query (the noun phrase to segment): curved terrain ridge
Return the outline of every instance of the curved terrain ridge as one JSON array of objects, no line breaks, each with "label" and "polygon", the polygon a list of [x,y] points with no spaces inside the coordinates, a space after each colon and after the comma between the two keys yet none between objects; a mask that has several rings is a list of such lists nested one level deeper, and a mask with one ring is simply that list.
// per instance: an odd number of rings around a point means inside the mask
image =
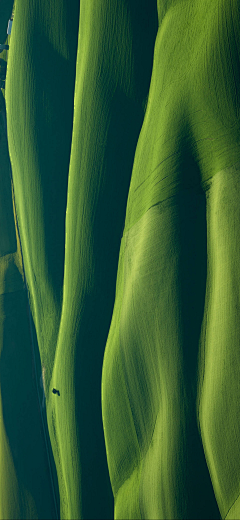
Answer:
[{"label": "curved terrain ridge", "polygon": [[[240,518],[239,389],[239,187],[240,158],[239,137],[239,9],[237,1],[123,0],[17,0],[11,37],[6,84],[8,138],[14,193],[13,208],[11,181],[1,180],[6,190],[3,202],[0,251],[3,304],[1,334],[1,419],[0,517],[5,518],[86,518],[147,519]],[[14,322],[17,339],[9,340],[8,334]],[[5,20],[12,5],[6,1]],[[6,172],[9,167],[8,153],[5,149]],[[30,358],[37,363],[32,372]],[[13,398],[17,391],[21,406]]]}]

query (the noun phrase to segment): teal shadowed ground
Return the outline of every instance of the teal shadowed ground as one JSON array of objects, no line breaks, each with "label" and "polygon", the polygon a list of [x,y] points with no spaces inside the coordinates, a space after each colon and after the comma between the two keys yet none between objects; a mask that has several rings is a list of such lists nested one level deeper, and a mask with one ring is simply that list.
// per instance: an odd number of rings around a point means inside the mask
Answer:
[{"label": "teal shadowed ground", "polygon": [[[4,98],[0,91],[1,99],[0,124],[0,217],[1,221],[0,242],[0,397],[0,461],[0,519],[11,519],[56,518],[56,510],[59,506],[57,487],[55,492],[56,496],[54,500],[49,463],[52,467],[51,472],[54,476],[54,465],[46,423],[46,411],[44,407],[44,401],[40,404],[36,385],[36,372],[39,376],[41,372],[38,352],[35,346],[36,366],[35,370],[30,327],[27,292],[24,280],[21,251],[17,229],[11,178],[11,172],[6,133],[6,118]],[[31,322],[33,332],[35,327]]]},{"label": "teal shadowed ground", "polygon": [[[134,519],[195,519],[240,518],[239,382],[239,184],[240,160],[239,135],[239,20],[237,2],[161,0],[98,0],[17,0],[9,54],[6,87],[8,137],[15,199],[16,219],[11,204],[11,185],[6,196],[7,231],[2,240],[12,245],[3,255],[3,266],[15,265],[5,278],[9,284],[2,312],[4,323],[2,336],[10,347],[1,354],[2,413],[1,446],[4,463],[0,476],[8,474],[0,488],[3,518],[43,518],[45,514],[53,515],[54,496],[62,519],[99,518]],[[50,441],[43,439],[37,397],[39,383],[32,373],[29,325],[23,303],[28,291],[34,340],[40,351],[36,369],[41,372],[46,396],[46,419]],[[25,315],[14,318],[23,351],[8,337],[11,318],[19,307]],[[27,460],[25,427],[29,432],[39,432],[28,441],[32,455]],[[15,230],[17,217],[27,286],[25,291],[19,239]],[[46,447],[51,445],[55,466],[50,455],[51,473],[46,458]],[[13,400],[23,373],[25,377],[17,401]],[[37,483],[31,478],[33,467],[39,467]],[[12,356],[17,350],[20,362],[13,367]],[[31,419],[25,404],[29,394],[28,407],[36,413]],[[21,431],[15,436],[15,416]],[[55,492],[48,481],[52,475]],[[20,283],[17,297],[12,295]]]},{"label": "teal shadowed ground", "polygon": [[155,44],[152,76],[146,112],[136,150],[128,198],[125,225],[120,251],[115,305],[104,358],[102,392],[104,427],[111,480],[115,494],[115,518],[239,518],[238,504],[239,488],[239,388],[239,307],[238,303],[239,287],[239,86],[239,30],[236,3],[177,2],[165,2],[169,6],[164,12],[159,1],[159,28]]},{"label": "teal shadowed ground", "polygon": [[[154,41],[157,30],[157,18],[151,15],[138,17],[137,5],[133,3],[131,8],[132,28],[126,6],[115,1],[114,8],[106,11],[103,4],[81,3],[79,26],[79,2],[17,2],[9,56],[6,88],[9,144],[13,172],[17,212],[32,313],[35,325],[41,360],[45,373],[48,425],[57,470],[62,518],[113,518],[113,498],[107,463],[101,412],[101,379],[103,355],[112,315],[119,250],[135,148],[144,116],[144,109],[150,81]],[[115,43],[114,25],[119,21],[122,32]],[[110,49],[114,43],[114,59],[109,63]],[[136,64],[129,55],[129,44],[136,57]],[[141,40],[144,27],[147,35],[147,45]],[[52,393],[52,387],[60,390],[60,396]],[[103,30],[106,34],[109,42],[103,40]],[[136,36],[132,45],[132,30]],[[142,72],[142,63],[146,64]]]}]

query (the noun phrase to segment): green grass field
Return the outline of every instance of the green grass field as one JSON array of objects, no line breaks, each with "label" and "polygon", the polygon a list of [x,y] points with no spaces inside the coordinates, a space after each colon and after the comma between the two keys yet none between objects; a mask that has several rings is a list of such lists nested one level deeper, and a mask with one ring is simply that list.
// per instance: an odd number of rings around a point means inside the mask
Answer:
[{"label": "green grass field", "polygon": [[17,0],[9,54],[6,87],[8,138],[14,190],[14,208],[11,181],[6,181],[10,163],[2,126],[1,130],[2,184],[7,195],[0,194],[2,220],[0,249],[1,355],[0,362],[1,400],[0,443],[0,518],[119,519],[240,519],[239,302],[240,169],[239,124],[239,39],[240,29],[237,1],[131,0]]}]

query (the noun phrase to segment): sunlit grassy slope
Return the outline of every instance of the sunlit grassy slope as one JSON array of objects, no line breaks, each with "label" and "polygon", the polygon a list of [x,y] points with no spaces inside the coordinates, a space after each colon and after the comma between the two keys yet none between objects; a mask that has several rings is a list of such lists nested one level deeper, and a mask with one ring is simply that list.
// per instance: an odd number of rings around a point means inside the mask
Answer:
[{"label": "sunlit grassy slope", "polygon": [[[100,518],[135,519],[195,519],[240,518],[239,409],[239,217],[239,27],[237,2],[196,0],[157,2],[148,0],[40,0],[17,0],[9,57],[6,93],[9,144],[18,220],[30,302],[45,382],[48,428],[57,471],[61,519]],[[24,492],[24,480],[15,475],[14,463],[8,463],[9,476],[15,483],[16,508],[31,507],[39,516],[37,498]],[[3,429],[3,452],[10,458],[9,444]],[[5,516],[12,514],[5,485]]]},{"label": "sunlit grassy slope", "polygon": [[[17,2],[11,41],[6,89],[10,153],[12,161],[17,210],[24,260],[32,310],[45,377],[49,429],[58,475],[62,518],[111,518],[113,514],[113,499],[107,464],[101,414],[101,376],[103,355],[109,329],[114,301],[116,275],[121,235],[124,224],[125,208],[135,149],[144,114],[143,110],[149,87],[154,42],[157,28],[156,7],[153,15],[140,15],[134,45],[143,52],[134,65],[128,47],[132,45],[131,27],[126,6],[115,1],[115,9],[105,11],[101,3],[81,2],[79,41],[78,42],[79,2]],[[115,39],[114,26],[119,19],[121,30],[111,59],[107,41],[102,39],[102,31],[107,25],[111,44]],[[75,95],[75,120],[72,134],[76,60],[77,64],[77,79]],[[142,29],[146,27],[147,45],[142,43]],[[131,17],[137,16],[136,6],[133,2]],[[53,387],[59,389],[60,396],[51,392]]]},{"label": "sunlit grassy slope", "polygon": [[102,391],[104,427],[111,480],[115,494],[115,518],[220,518],[240,518],[239,425],[239,286],[240,267],[239,248],[240,185],[239,180],[239,23],[235,2],[176,2],[163,19],[156,39],[153,69],[147,109],[136,151],[128,199],[125,227],[121,245],[115,306],[105,354]]},{"label": "sunlit grassy slope", "polygon": [[[32,352],[26,289],[24,283],[21,253],[13,204],[10,170],[10,165],[5,126],[4,108],[1,109],[0,116],[0,217],[1,224],[0,233],[0,408],[0,516],[2,520],[12,519],[55,518],[56,514],[51,481],[49,473],[49,466],[35,380],[34,363]],[[42,414],[46,413],[43,408]]]}]

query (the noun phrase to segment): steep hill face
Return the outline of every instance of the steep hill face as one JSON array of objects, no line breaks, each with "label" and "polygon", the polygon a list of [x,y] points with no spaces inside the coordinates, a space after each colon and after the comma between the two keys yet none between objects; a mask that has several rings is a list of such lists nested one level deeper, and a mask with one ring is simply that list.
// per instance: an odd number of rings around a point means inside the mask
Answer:
[{"label": "steep hill face", "polygon": [[[4,462],[1,478],[8,472],[1,490],[2,517],[79,519],[84,518],[149,519],[240,518],[239,505],[239,290],[239,195],[239,40],[236,1],[176,0],[158,2],[147,0],[17,0],[6,81],[7,124],[14,193],[14,211],[8,184],[2,207],[3,288],[2,335],[10,349],[2,348],[2,455]],[[8,312],[16,322],[19,345],[9,335],[12,330]],[[23,284],[20,243],[26,280]],[[29,359],[37,363],[33,374]],[[10,501],[10,481],[15,499]],[[15,228],[18,222],[20,242]],[[37,480],[32,477],[38,467]]]}]

